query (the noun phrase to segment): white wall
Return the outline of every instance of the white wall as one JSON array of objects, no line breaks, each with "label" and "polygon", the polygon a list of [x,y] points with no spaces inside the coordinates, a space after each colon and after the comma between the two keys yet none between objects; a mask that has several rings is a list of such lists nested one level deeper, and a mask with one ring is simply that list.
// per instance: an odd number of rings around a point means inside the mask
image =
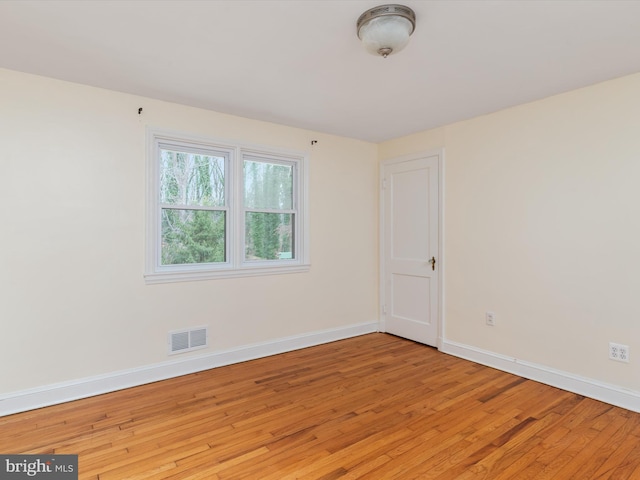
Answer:
[{"label": "white wall", "polygon": [[[288,337],[374,322],[378,319],[378,202],[378,160],[445,147],[445,339],[633,391],[640,392],[640,281],[635,273],[640,257],[640,75],[626,77],[444,127],[376,145],[0,69],[0,329],[0,398],[25,390],[167,362],[166,331],[197,325],[210,326],[211,348],[178,357],[189,358]],[[311,273],[153,285],[144,284],[145,125],[191,133],[311,152]],[[629,365],[607,360],[608,341],[629,344],[632,353]],[[485,326],[484,312],[496,311],[497,326]]]},{"label": "white wall", "polygon": [[[640,263],[640,75],[633,75],[381,144],[379,150],[380,160],[441,147],[445,147],[445,337],[451,341],[640,393],[640,277],[636,274]],[[630,345],[631,361],[628,365],[608,360],[609,341]],[[488,328],[485,323],[486,310],[497,314],[497,326]]]},{"label": "white wall", "polygon": [[[378,195],[377,148],[374,144],[256,121],[105,90],[0,69],[0,292],[0,366],[0,395],[169,361],[166,342],[168,330],[201,325],[210,326],[210,350],[194,352],[195,356],[292,336],[378,321],[377,281]],[[144,283],[145,165],[145,125],[249,143],[311,152],[310,170],[311,269],[310,273],[155,285]]]}]

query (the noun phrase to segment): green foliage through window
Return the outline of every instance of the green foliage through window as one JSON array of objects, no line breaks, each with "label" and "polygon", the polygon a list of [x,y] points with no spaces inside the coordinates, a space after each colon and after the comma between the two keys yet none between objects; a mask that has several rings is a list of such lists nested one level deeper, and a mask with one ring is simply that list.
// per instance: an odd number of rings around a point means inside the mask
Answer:
[{"label": "green foliage through window", "polygon": [[171,209],[162,209],[162,265],[187,264],[225,262],[225,212],[217,211]]},{"label": "green foliage through window", "polygon": [[180,151],[160,148],[160,201],[162,206],[161,237],[161,265],[192,264],[226,262],[226,212],[215,207],[225,207],[225,156],[217,156],[190,151]]},{"label": "green foliage through window", "polygon": [[304,272],[309,270],[308,227],[308,153],[240,144],[234,141],[218,140],[190,134],[147,128],[147,172],[148,176],[147,247],[145,262],[145,282],[152,283]]},{"label": "green foliage through window", "polygon": [[274,163],[256,160],[245,160],[244,167],[245,235],[245,259],[249,261],[258,260],[279,260],[295,258],[293,233],[294,221],[293,182],[294,170],[291,164]]},{"label": "green foliage through window", "polygon": [[266,213],[254,212],[246,212],[245,228],[246,248],[245,255],[247,260],[265,260],[288,259],[294,258],[293,251],[293,239],[292,235],[293,219],[293,214]]}]

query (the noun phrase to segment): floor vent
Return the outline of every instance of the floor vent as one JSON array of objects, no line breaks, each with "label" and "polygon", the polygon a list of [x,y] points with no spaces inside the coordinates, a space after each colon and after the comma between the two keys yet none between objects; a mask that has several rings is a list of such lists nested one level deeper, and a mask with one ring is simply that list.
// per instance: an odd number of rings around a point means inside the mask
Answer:
[{"label": "floor vent", "polygon": [[207,327],[196,327],[191,329],[169,332],[169,354],[171,355],[195,350],[207,347],[208,345],[208,336]]}]

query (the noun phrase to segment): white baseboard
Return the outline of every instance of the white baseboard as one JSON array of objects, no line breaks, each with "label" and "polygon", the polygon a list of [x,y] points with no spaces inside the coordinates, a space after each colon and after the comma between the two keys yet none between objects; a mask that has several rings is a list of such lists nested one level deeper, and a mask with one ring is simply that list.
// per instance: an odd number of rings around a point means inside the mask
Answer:
[{"label": "white baseboard", "polygon": [[442,352],[462,358],[552,386],[598,400],[636,412],[640,412],[640,392],[626,389],[537,364],[498,354],[467,345],[462,344],[447,340],[443,340],[441,348]]},{"label": "white baseboard", "polygon": [[370,333],[378,331],[378,322],[371,322],[315,332],[249,345],[196,357],[190,357],[183,360],[174,360],[152,365],[66,382],[0,395],[0,416],[21,412],[128,388],[222,366],[255,359]]}]

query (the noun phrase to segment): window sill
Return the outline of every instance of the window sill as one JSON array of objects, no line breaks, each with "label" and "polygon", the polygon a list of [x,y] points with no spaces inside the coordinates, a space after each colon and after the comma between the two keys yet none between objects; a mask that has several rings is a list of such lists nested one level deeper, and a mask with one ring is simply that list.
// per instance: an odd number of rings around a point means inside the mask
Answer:
[{"label": "window sill", "polygon": [[149,285],[154,284],[209,280],[213,279],[245,277],[299,273],[304,273],[310,271],[310,264],[302,265],[272,266],[254,267],[250,267],[234,269],[195,271],[164,272],[144,274],[145,283]]}]

